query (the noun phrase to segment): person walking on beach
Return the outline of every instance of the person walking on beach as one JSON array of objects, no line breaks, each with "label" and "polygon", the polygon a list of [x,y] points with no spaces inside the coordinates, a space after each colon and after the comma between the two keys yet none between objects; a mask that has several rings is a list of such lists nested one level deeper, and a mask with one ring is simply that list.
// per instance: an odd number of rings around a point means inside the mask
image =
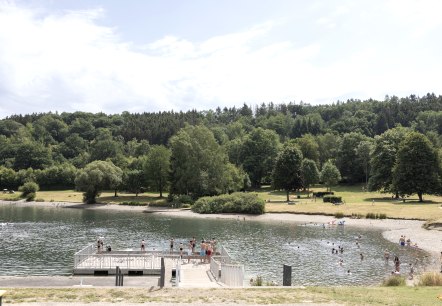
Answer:
[{"label": "person walking on beach", "polygon": [[144,238],[141,242],[141,251],[144,252],[145,250],[145,242]]}]

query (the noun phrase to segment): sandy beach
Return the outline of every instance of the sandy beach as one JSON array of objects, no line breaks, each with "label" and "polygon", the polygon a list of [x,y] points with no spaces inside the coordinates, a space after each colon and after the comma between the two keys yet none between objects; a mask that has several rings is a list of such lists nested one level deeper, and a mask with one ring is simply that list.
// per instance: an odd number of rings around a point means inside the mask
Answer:
[{"label": "sandy beach", "polygon": [[[92,204],[57,202],[28,202],[20,201],[16,202],[0,201],[0,205],[35,206],[81,209],[104,210],[111,210],[132,211],[138,213],[152,213],[177,217],[194,218],[235,219],[265,222],[304,223],[327,223],[336,219],[332,216],[299,214],[279,213],[268,213],[261,215],[219,214],[198,214],[186,209],[175,209],[155,207],[137,206],[129,206],[113,204]],[[343,218],[346,226],[366,228],[375,228],[383,230],[383,237],[388,240],[394,243],[398,243],[400,236],[404,235],[414,243],[418,243],[418,247],[430,253],[435,259],[439,260],[439,255],[442,250],[442,231],[438,230],[428,230],[423,228],[424,221],[412,220],[382,219],[383,220]]]}]

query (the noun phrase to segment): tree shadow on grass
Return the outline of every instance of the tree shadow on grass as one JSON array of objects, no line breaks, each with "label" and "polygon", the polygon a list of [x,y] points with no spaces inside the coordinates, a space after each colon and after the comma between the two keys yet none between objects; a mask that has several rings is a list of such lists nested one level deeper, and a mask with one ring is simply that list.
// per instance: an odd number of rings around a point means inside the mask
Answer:
[{"label": "tree shadow on grass", "polygon": [[362,200],[365,202],[389,202],[392,204],[398,205],[415,204],[421,205],[430,204],[438,204],[440,203],[432,200],[424,200],[423,202],[419,202],[419,198],[406,198],[404,203],[403,199],[399,198],[399,199],[388,197],[381,197],[383,198],[375,197],[369,197],[371,198],[366,198]]}]

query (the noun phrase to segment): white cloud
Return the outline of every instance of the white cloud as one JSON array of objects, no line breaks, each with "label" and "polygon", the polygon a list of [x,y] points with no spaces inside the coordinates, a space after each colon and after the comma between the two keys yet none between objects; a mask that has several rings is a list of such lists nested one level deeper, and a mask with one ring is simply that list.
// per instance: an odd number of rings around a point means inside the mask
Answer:
[{"label": "white cloud", "polygon": [[[272,21],[237,32],[214,37],[200,42],[195,42],[171,35],[142,46],[127,42],[117,34],[119,29],[100,26],[100,18],[106,13],[102,9],[56,13],[32,10],[5,2],[0,3],[0,117],[15,113],[26,113],[40,111],[101,111],[112,113],[126,110],[135,112],[169,110],[212,109],[218,106],[240,105],[244,102],[251,104],[272,101],[276,103],[303,100],[310,103],[331,102],[343,97],[365,98],[369,97],[380,98],[387,94],[423,94],[428,91],[440,91],[441,87],[437,82],[436,73],[442,68],[440,62],[432,62],[432,66],[425,65],[422,57],[411,61],[409,53],[398,54],[393,58],[386,57],[381,45],[360,46],[355,42],[349,55],[324,60],[330,51],[329,42],[312,38],[309,43],[296,40],[296,31],[278,41],[269,40],[274,32],[286,26]],[[317,23],[332,26],[338,18],[350,18],[353,9],[343,6],[331,12],[330,17],[313,18]]]}]

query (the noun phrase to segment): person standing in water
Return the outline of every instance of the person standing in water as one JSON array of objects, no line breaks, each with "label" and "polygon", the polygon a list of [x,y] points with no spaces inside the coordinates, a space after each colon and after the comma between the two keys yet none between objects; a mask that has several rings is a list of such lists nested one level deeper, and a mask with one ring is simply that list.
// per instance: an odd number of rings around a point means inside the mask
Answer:
[{"label": "person standing in water", "polygon": [[145,250],[145,242],[144,238],[141,242],[141,251],[144,252]]}]

